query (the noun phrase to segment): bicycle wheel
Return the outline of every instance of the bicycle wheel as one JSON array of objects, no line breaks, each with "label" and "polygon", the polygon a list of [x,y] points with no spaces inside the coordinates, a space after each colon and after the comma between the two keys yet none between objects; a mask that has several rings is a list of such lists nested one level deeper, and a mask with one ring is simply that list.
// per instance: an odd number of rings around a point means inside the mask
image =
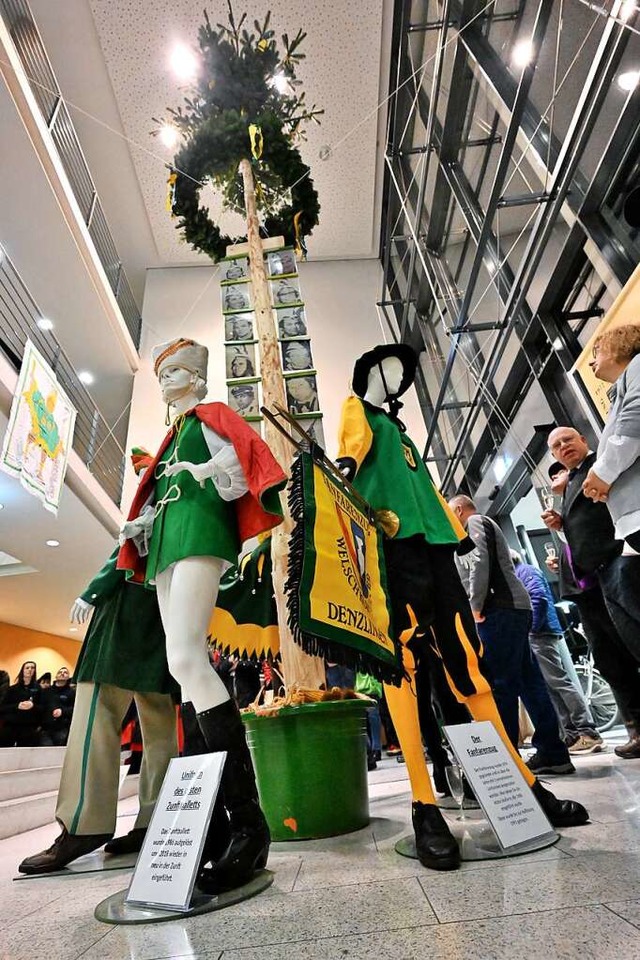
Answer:
[{"label": "bicycle wheel", "polygon": [[617,724],[622,722],[616,701],[609,685],[597,670],[591,667],[591,677],[581,671],[577,671],[583,688],[586,694],[590,684],[591,692],[588,700],[594,719],[595,725],[600,732],[605,732]]}]

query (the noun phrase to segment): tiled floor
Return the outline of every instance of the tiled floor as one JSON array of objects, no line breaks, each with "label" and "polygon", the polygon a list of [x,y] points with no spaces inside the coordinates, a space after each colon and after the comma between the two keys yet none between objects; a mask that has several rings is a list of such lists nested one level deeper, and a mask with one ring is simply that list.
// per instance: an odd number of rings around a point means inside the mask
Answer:
[{"label": "tiled floor", "polygon": [[[578,774],[548,781],[557,794],[582,800],[591,812],[592,824],[565,832],[556,846],[516,859],[467,863],[457,872],[437,874],[395,854],[394,843],[409,832],[410,802],[405,767],[387,759],[370,776],[371,825],[349,836],[319,841],[274,844],[268,865],[275,873],[275,884],[259,897],[219,913],[150,926],[110,927],[93,919],[94,904],[128,885],[127,872],[11,882],[18,859],[47,845],[57,832],[53,825],[0,843],[0,960],[126,960],[155,960],[181,957],[208,960],[384,960],[513,960],[529,954],[549,960],[636,960],[640,957],[640,761],[618,761],[609,746],[608,753],[577,759]],[[121,804],[120,833],[130,828],[134,800]]]}]

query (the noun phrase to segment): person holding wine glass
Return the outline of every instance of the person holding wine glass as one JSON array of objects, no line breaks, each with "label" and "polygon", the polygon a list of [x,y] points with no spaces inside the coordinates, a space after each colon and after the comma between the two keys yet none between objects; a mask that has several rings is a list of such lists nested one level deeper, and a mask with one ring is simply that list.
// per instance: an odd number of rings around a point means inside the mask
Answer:
[{"label": "person holding wine glass", "polygon": [[548,436],[548,447],[555,459],[568,471],[567,482],[559,510],[545,510],[541,517],[547,527],[562,536],[570,552],[571,573],[578,584],[585,583],[583,593],[576,599],[591,642],[595,665],[611,687],[629,732],[629,741],[615,748],[615,754],[624,759],[640,759],[640,634],[637,621],[629,616],[628,609],[634,609],[637,597],[627,604],[625,598],[629,570],[628,561],[640,563],[640,557],[622,556],[624,541],[618,538],[606,503],[586,496],[584,484],[597,459],[586,438],[571,426],[558,426]]}]

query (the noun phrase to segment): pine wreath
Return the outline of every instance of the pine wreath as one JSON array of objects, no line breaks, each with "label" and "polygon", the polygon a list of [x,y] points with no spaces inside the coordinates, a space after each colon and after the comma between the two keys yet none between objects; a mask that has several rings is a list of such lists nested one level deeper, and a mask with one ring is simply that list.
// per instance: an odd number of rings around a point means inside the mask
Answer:
[{"label": "pine wreath", "polygon": [[[305,57],[298,49],[305,36],[300,30],[293,41],[283,34],[284,56],[278,52],[268,13],[262,26],[256,21],[254,34],[242,29],[246,13],[237,24],[229,2],[229,25],[218,24],[214,30],[207,15],[198,35],[198,75],[182,108],[170,110],[171,122],[184,136],[184,145],[175,155],[172,169],[170,207],[187,242],[216,261],[225,256],[227,246],[243,238],[225,236],[211,218],[208,209],[200,203],[200,192],[207,182],[222,190],[224,209],[244,214],[242,182],[237,169],[242,158],[252,159],[258,207],[264,218],[262,229],[266,235],[283,235],[287,243],[301,242],[318,223],[320,207],[309,171],[293,141],[303,139],[305,123],[317,120],[322,111],[305,107],[304,94],[295,92],[301,83],[295,76],[296,65]],[[279,92],[273,78],[280,79],[285,91]]]}]

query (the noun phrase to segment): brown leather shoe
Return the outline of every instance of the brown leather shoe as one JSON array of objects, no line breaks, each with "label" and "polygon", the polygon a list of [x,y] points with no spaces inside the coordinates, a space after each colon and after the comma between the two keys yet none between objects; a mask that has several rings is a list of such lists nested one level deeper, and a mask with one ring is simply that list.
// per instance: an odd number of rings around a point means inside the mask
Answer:
[{"label": "brown leather shoe", "polygon": [[614,748],[614,751],[616,755],[623,759],[640,759],[640,734],[636,734],[631,736],[628,742]]},{"label": "brown leather shoe", "polygon": [[111,838],[112,834],[98,835],[70,835],[64,826],[62,831],[51,847],[22,861],[18,868],[19,872],[32,875],[56,871],[61,869],[72,861],[100,847]]}]

